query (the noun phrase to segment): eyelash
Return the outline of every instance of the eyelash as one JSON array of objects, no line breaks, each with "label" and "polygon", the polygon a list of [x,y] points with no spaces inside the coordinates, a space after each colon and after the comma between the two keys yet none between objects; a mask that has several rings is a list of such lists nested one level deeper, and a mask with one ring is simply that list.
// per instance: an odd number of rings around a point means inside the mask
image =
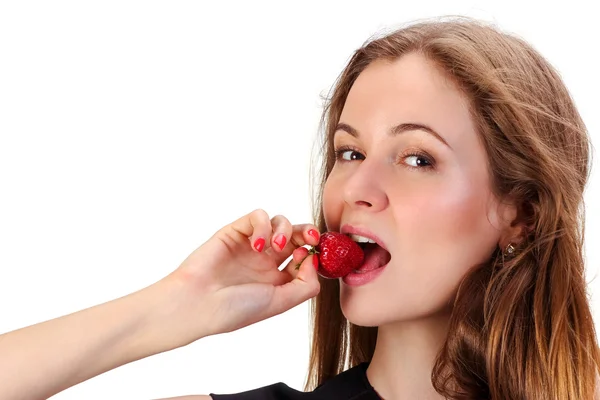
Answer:
[{"label": "eyelash", "polygon": [[[431,156],[424,152],[415,150],[410,150],[398,156],[397,161],[400,162],[408,157],[416,157],[424,159],[428,165],[416,167],[410,165],[404,164],[404,166],[412,170],[429,170],[435,168],[435,162]],[[334,151],[335,155],[336,162],[350,162],[356,160],[344,160],[342,157],[344,153],[348,151],[352,151],[360,154],[364,157],[360,151],[355,148],[351,146],[342,146]]]}]

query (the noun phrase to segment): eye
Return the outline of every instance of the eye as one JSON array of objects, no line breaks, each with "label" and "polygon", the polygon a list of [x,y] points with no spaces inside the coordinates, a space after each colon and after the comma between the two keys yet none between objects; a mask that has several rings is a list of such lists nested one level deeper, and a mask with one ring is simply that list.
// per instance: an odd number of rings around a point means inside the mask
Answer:
[{"label": "eye", "polygon": [[400,159],[407,167],[415,169],[429,169],[434,167],[434,163],[433,159],[429,156],[423,153],[417,152],[409,152],[411,153],[401,155]]},{"label": "eye", "polygon": [[342,147],[336,150],[335,149],[336,160],[340,161],[347,162],[358,160],[364,160],[365,156],[361,153],[355,149],[345,146],[347,147]]}]

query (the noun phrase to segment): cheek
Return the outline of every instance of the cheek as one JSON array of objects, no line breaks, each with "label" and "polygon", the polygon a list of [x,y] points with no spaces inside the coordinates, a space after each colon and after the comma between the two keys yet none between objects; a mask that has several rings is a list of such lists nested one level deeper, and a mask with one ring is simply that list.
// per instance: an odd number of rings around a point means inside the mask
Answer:
[{"label": "cheek", "polygon": [[[471,184],[460,184],[455,180],[452,186],[432,188],[430,193],[423,189],[414,191],[415,195],[407,198],[405,203],[414,206],[397,211],[396,218],[398,222],[398,262],[395,269],[388,272],[395,275],[389,281],[403,282],[403,297],[416,300],[412,305],[429,309],[435,309],[443,306],[451,297],[460,281],[469,269],[488,260],[498,238],[499,234],[488,221],[486,209],[489,193]],[[398,290],[391,285],[386,290]]]},{"label": "cheek", "polygon": [[325,221],[328,230],[332,227],[339,225],[339,223],[343,202],[341,195],[341,186],[336,182],[335,177],[330,174],[324,186],[323,191],[322,204]]},{"label": "cheek", "polygon": [[482,182],[471,182],[467,180],[447,179],[452,184],[432,185],[427,188],[421,187],[417,189],[405,191],[405,200],[395,203],[409,205],[395,209],[396,221],[404,221],[406,229],[399,228],[400,234],[413,246],[418,242],[419,247],[430,248],[442,248],[453,253],[457,251],[464,252],[464,246],[469,247],[468,253],[472,253],[473,248],[479,247],[485,242],[489,242],[490,236],[496,233],[488,219],[487,210],[491,193]]}]

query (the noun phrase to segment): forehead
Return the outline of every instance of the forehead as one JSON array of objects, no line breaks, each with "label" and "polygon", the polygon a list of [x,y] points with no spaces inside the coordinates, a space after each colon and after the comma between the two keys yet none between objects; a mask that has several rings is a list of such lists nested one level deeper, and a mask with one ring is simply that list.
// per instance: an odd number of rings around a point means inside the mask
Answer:
[{"label": "forehead", "polygon": [[400,123],[410,122],[427,124],[442,135],[454,149],[465,133],[475,131],[469,111],[467,99],[454,83],[437,66],[420,54],[412,53],[393,61],[379,60],[372,63],[358,76],[349,93],[339,121],[354,125],[360,132],[378,132]]}]

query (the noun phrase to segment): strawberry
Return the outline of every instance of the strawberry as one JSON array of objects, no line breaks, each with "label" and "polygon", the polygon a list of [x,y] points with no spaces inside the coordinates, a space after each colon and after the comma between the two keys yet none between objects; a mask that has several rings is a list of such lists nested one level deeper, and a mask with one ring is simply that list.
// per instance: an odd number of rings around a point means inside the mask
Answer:
[{"label": "strawberry", "polygon": [[[362,265],[364,258],[364,253],[362,248],[348,236],[337,232],[325,232],[320,237],[319,243],[314,247],[309,250],[309,254],[318,254],[319,263],[318,274],[325,278],[334,279],[345,276]],[[300,268],[298,263],[296,269]]]}]

